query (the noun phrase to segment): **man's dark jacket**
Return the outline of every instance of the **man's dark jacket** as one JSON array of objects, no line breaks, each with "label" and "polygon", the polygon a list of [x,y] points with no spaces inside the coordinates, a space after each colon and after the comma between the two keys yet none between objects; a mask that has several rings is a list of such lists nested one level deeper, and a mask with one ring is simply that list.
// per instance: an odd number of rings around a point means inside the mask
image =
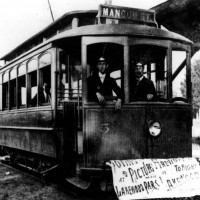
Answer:
[{"label": "man's dark jacket", "polygon": [[131,96],[131,100],[136,101],[147,101],[147,94],[153,94],[153,98],[152,100],[156,101],[156,92],[153,82],[145,77],[143,77],[139,82],[136,80],[134,81],[132,86],[134,87],[131,90],[132,95]]},{"label": "man's dark jacket", "polygon": [[112,91],[114,91],[117,96],[116,100],[117,99],[119,98],[122,99],[122,95],[120,87],[117,84],[114,78],[110,77],[107,73],[106,75],[103,83],[102,83],[98,74],[99,73],[95,73],[95,74],[89,77],[88,80],[88,97],[89,101],[98,101],[96,94],[98,92],[102,95],[104,96],[105,100],[111,100],[113,99],[113,95]]}]

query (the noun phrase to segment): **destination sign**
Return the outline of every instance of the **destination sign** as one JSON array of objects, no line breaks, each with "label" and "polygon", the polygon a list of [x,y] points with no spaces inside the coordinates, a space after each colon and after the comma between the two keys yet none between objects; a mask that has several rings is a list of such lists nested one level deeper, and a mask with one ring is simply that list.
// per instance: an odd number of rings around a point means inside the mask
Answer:
[{"label": "destination sign", "polygon": [[156,24],[155,17],[155,11],[151,10],[138,9],[132,8],[122,7],[110,5],[100,5],[99,8],[99,12],[98,17],[102,18],[115,19],[121,20],[132,21],[142,23],[147,23]]}]

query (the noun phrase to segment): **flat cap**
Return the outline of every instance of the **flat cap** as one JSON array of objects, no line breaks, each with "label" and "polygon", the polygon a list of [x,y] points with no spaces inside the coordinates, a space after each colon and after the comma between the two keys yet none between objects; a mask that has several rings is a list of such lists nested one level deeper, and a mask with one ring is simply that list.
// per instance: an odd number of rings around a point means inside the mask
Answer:
[{"label": "flat cap", "polygon": [[100,57],[98,60],[98,64],[100,62],[106,62],[106,59],[104,57]]}]

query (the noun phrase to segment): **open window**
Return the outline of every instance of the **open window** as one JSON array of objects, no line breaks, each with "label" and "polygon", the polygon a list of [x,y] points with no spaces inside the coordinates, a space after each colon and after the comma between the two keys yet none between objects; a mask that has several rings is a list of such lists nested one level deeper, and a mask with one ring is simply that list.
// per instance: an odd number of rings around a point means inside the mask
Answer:
[{"label": "open window", "polygon": [[26,66],[27,65],[23,64],[19,66],[18,69],[18,105],[21,109],[21,107],[25,107],[27,103],[26,90]]},{"label": "open window", "polygon": [[[121,89],[122,91],[123,86],[123,82],[122,77],[124,62],[124,46],[119,44],[113,43],[96,43],[94,44],[88,45],[87,50],[87,57],[88,73],[88,77],[91,76],[97,76],[98,78],[98,73],[97,62],[100,57],[102,57],[106,59],[106,63],[108,66],[107,70],[106,68],[107,73],[110,77],[114,78],[117,84]],[[117,95],[113,90],[111,87],[112,93],[111,95],[106,95],[104,96],[106,101],[111,101],[116,100]],[[88,100],[91,101],[95,101],[95,100],[91,94],[89,94],[93,92],[93,89],[89,89],[91,88],[91,86],[89,82],[88,89],[89,87],[88,94]]]},{"label": "open window", "polygon": [[16,99],[17,95],[16,90],[16,83],[17,73],[17,69],[15,66],[12,70],[11,68],[10,75],[10,108],[12,109],[16,108]]},{"label": "open window", "polygon": [[3,75],[3,82],[2,86],[3,88],[3,109],[5,110],[9,108],[9,73],[7,70]]},{"label": "open window", "polygon": [[134,92],[137,86],[137,82],[135,85],[134,82],[137,78],[135,73],[136,66],[138,62],[142,63],[143,67],[143,73],[144,77],[152,81],[153,83],[154,90],[156,90],[156,92],[153,98],[154,101],[166,101],[167,97],[167,73],[166,52],[166,48],[150,45],[136,45],[134,46],[130,46],[130,96],[130,100],[133,101],[146,101],[148,100],[147,96],[149,91],[145,91],[147,94],[144,95],[140,95],[140,97],[136,97],[136,93]]},{"label": "open window", "polygon": [[39,105],[43,105],[50,104],[51,102],[51,54],[49,53],[44,53],[39,59],[39,92]]},{"label": "open window", "polygon": [[38,97],[37,93],[38,95],[37,80],[37,60],[34,59],[29,62],[28,61],[27,74],[27,92],[28,106],[33,107],[38,105]]},{"label": "open window", "polygon": [[61,50],[59,53],[60,66],[59,69],[58,88],[58,96],[59,102],[61,105],[63,101],[73,101],[77,102],[81,101],[82,95],[82,69],[80,55],[78,52],[74,53],[68,49],[69,50]]}]

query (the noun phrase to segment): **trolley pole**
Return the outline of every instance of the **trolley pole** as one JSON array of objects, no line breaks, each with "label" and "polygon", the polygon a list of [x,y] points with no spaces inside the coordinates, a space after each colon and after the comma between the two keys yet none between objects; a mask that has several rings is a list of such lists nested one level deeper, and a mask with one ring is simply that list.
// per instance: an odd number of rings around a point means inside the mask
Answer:
[{"label": "trolley pole", "polygon": [[51,16],[54,23],[54,18],[53,13],[51,8],[50,1],[48,0],[49,8],[50,8]]}]

